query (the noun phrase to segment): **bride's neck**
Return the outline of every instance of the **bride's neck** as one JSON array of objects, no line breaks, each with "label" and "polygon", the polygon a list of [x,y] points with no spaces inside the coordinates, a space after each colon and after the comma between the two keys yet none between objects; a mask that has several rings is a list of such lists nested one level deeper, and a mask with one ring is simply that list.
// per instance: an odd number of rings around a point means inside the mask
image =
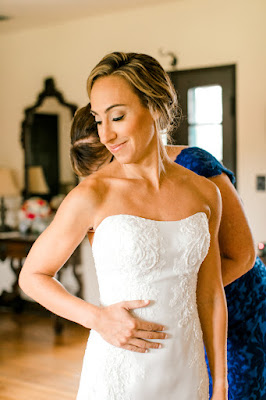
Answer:
[{"label": "bride's neck", "polygon": [[162,180],[165,175],[167,169],[169,165],[172,162],[168,155],[164,145],[158,136],[156,145],[152,151],[138,164],[122,164],[122,168],[127,178],[144,179],[150,182],[154,187],[159,188]]}]

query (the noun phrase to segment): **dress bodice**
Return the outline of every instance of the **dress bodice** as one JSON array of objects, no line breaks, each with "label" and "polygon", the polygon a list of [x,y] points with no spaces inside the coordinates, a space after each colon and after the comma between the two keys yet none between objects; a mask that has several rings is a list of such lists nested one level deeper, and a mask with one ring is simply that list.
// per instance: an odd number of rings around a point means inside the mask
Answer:
[{"label": "dress bodice", "polygon": [[[166,326],[169,338],[162,343],[163,349],[150,349],[148,354],[141,354],[115,347],[104,341],[97,332],[91,331],[84,362],[84,371],[78,399],[109,400],[146,400],[146,398],[175,400],[176,398],[202,400],[208,400],[208,378],[204,355],[202,333],[197,308],[196,296],[197,276],[201,265],[208,252],[210,238],[207,215],[203,212],[199,212],[184,219],[177,221],[158,221],[125,214],[109,216],[102,221],[95,232],[92,249],[98,280],[101,304],[105,306],[123,301],[148,299],[151,303],[145,307],[133,310],[132,314],[147,321],[157,322]],[[93,365],[89,363],[93,358]],[[83,392],[87,395],[82,397]]]},{"label": "dress bodice", "polygon": [[169,304],[174,302],[174,297],[183,289],[181,281],[189,280],[193,286],[194,291],[198,272],[201,264],[207,253],[209,244],[208,220],[206,214],[201,211],[184,219],[176,221],[158,221],[125,214],[109,216],[102,221],[95,232],[92,250],[98,278],[101,301],[105,305],[124,300],[137,299],[153,299],[158,294],[155,287],[157,283],[161,284],[171,279],[171,292],[176,295],[169,299]]}]

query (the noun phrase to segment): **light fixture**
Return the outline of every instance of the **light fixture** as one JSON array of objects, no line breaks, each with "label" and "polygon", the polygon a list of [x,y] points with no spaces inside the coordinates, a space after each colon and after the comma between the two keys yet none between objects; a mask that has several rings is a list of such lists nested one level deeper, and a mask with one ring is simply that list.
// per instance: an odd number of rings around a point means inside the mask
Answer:
[{"label": "light fixture", "polygon": [[40,166],[29,166],[28,169],[28,190],[30,194],[48,194],[50,191],[48,186],[44,175],[43,168]]},{"label": "light fixture", "polygon": [[170,58],[170,66],[174,68],[177,68],[178,60],[178,59],[175,53],[170,51],[167,51],[162,48],[159,48],[159,52],[160,56],[165,57],[165,56],[169,56]]}]

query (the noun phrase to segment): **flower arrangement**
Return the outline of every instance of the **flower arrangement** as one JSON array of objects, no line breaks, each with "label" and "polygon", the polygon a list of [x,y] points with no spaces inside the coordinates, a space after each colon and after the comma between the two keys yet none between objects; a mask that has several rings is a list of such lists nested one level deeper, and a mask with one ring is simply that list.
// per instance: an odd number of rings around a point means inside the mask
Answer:
[{"label": "flower arrangement", "polygon": [[51,220],[52,214],[52,210],[47,201],[39,197],[31,197],[24,202],[21,207],[19,211],[19,229],[22,233],[26,233],[30,231],[34,233],[41,233],[49,224]]}]

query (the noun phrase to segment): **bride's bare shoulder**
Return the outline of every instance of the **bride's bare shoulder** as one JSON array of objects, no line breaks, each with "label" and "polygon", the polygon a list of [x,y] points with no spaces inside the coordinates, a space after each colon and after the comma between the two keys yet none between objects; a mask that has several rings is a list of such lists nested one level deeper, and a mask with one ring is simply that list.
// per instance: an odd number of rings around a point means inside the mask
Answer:
[{"label": "bride's bare shoulder", "polygon": [[190,170],[178,164],[173,164],[173,175],[175,180],[176,178],[176,183],[182,186],[188,188],[192,192],[194,197],[198,196],[202,199],[208,204],[210,205],[210,208],[215,207],[220,203],[221,199],[220,192],[218,188],[215,184],[205,177],[201,176]]}]

